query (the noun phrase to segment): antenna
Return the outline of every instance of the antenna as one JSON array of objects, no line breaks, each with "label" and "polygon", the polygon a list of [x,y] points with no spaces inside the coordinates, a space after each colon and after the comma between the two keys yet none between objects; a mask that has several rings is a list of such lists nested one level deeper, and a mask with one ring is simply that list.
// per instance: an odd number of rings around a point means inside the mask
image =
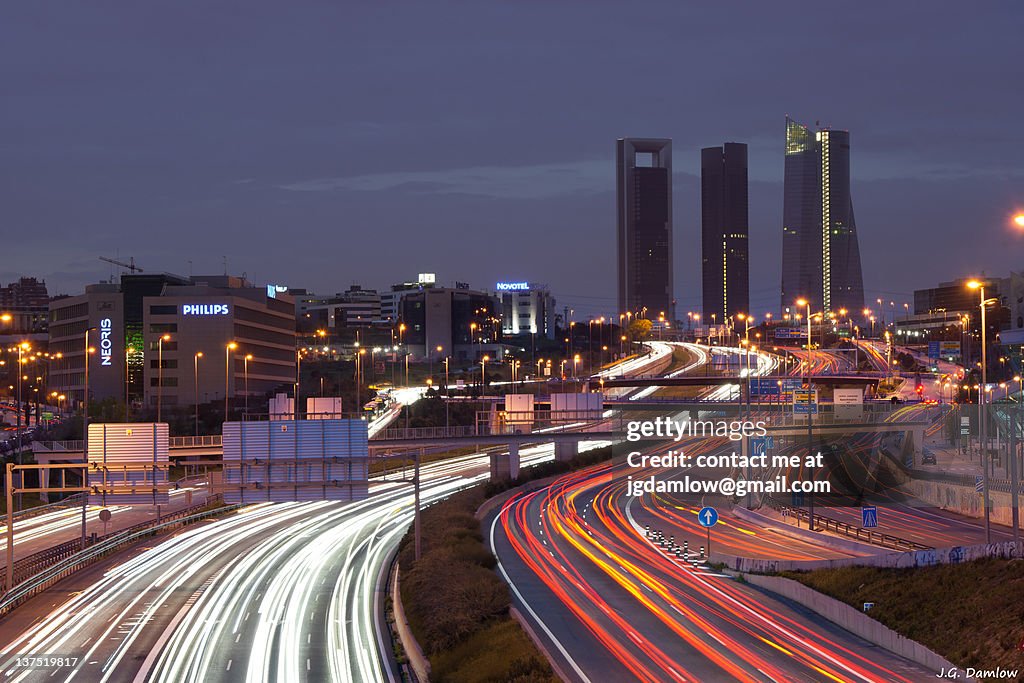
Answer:
[{"label": "antenna", "polygon": [[223,273],[226,277],[228,275],[227,258],[225,254],[223,257],[222,255],[223,267]]}]

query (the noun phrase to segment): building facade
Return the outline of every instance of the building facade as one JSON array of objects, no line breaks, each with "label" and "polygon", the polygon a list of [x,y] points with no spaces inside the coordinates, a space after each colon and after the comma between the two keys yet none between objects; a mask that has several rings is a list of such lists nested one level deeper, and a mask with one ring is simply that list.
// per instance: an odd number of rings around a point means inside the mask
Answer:
[{"label": "building facade", "polygon": [[[197,277],[187,285],[165,287],[161,295],[144,298],[144,339],[146,358],[144,377],[146,405],[154,406],[160,394],[163,406],[192,405],[224,400],[226,394],[234,412],[241,410],[247,397],[255,401],[277,390],[294,386],[296,372],[295,303],[289,296],[267,297],[265,288],[251,287],[244,279],[227,276]],[[161,344],[160,340],[165,334],[170,338]]]},{"label": "building facade", "polygon": [[127,387],[125,377],[127,359],[124,332],[124,297],[117,284],[102,283],[88,286],[84,294],[56,299],[49,305],[49,349],[51,360],[49,385],[66,396],[70,405],[80,405],[86,396],[86,348],[93,349],[88,355],[88,393],[91,400],[116,399],[123,401]]},{"label": "building facade", "polygon": [[21,337],[46,333],[50,298],[48,294],[45,282],[32,277],[22,277],[17,281],[0,288],[0,315],[4,316],[0,326],[0,335],[15,335]]},{"label": "building facade", "polygon": [[235,410],[240,409],[246,396],[256,400],[280,388],[294,386],[296,358],[294,299],[287,296],[268,297],[266,288],[253,287],[241,278],[226,276],[193,277],[124,275],[120,285],[104,283],[87,287],[85,294],[53,300],[49,309],[49,339],[51,356],[61,354],[53,364],[51,385],[77,404],[85,395],[86,331],[89,335],[89,394],[92,400],[112,399],[155,407],[158,394],[164,408],[223,400],[226,392]]},{"label": "building facade", "polygon": [[619,311],[655,319],[662,313],[670,320],[675,320],[672,235],[672,168],[671,139],[623,138],[617,141],[616,169],[617,207],[617,262]]},{"label": "building facade", "polygon": [[432,287],[406,294],[402,300],[399,319],[405,326],[402,341],[414,359],[453,357],[462,360],[479,360],[484,354],[494,361],[502,357],[500,306],[499,299],[489,294],[464,288]]},{"label": "building facade", "polygon": [[532,334],[554,339],[556,318],[555,299],[545,285],[527,282],[498,282],[495,288],[495,296],[499,301],[502,334],[507,335]]},{"label": "building facade", "polygon": [[858,240],[850,189],[850,140],[848,132],[825,128],[814,131],[787,117],[785,158],[781,305],[783,309],[799,298],[807,298],[815,310],[838,311],[844,308],[851,311],[862,310],[864,303],[864,290]]},{"label": "building facade", "polygon": [[749,282],[748,201],[747,145],[739,143],[726,143],[721,147],[704,148],[701,152],[702,285],[703,316],[708,321],[722,322],[731,315],[750,312]]}]

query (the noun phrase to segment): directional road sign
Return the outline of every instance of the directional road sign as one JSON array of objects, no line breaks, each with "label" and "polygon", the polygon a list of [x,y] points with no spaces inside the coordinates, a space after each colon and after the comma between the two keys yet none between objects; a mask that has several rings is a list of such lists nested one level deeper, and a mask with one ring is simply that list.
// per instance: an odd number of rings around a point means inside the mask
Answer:
[{"label": "directional road sign", "polygon": [[712,507],[703,507],[698,514],[699,523],[703,526],[709,528],[715,525],[719,519],[719,515],[716,509]]}]

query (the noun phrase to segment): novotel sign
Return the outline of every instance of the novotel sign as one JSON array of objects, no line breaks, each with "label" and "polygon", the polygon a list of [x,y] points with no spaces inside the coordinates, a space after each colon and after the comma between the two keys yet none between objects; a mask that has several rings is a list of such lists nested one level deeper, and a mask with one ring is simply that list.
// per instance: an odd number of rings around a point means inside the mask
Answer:
[{"label": "novotel sign", "polygon": [[230,307],[226,304],[184,304],[182,307],[182,315],[210,316],[223,315],[228,315]]},{"label": "novotel sign", "polygon": [[530,289],[530,282],[498,282],[496,285],[496,291],[526,291]]},{"label": "novotel sign", "polygon": [[99,353],[102,366],[112,366],[112,320],[109,318],[102,318],[99,324],[99,334],[100,338],[99,345]]}]

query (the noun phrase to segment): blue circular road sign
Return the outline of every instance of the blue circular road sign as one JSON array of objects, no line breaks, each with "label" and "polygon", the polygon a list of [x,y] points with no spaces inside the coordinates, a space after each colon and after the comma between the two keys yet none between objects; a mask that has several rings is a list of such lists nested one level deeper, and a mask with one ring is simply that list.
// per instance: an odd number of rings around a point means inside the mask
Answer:
[{"label": "blue circular road sign", "polygon": [[719,521],[719,515],[716,509],[712,507],[703,507],[698,514],[698,522],[704,527],[712,527]]}]

